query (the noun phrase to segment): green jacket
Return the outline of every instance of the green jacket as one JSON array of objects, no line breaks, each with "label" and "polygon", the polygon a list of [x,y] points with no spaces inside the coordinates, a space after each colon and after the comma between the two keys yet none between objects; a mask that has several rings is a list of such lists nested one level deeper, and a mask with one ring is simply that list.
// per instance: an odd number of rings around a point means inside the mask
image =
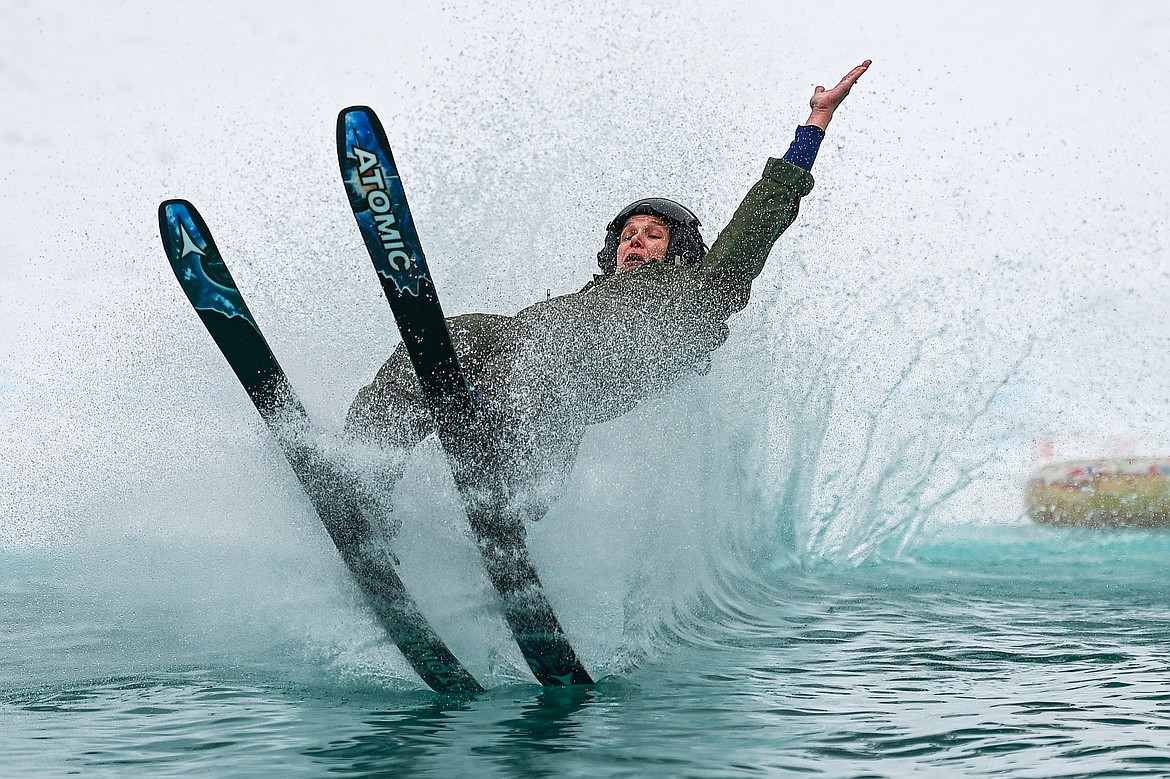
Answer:
[{"label": "green jacket", "polygon": [[[511,317],[487,314],[465,314],[448,320],[464,370],[496,418],[500,451],[517,510],[530,518],[539,516],[559,495],[587,425],[610,420],[633,408],[639,401],[704,366],[712,352],[727,340],[727,318],[747,305],[753,280],[759,275],[776,240],[796,219],[800,198],[812,191],[812,174],[773,157],[700,264],[688,266],[650,264],[603,279],[580,292],[540,301]],[[404,348],[400,344],[369,385],[359,391],[349,411],[346,428],[360,437],[393,447],[411,448],[434,428]]]}]

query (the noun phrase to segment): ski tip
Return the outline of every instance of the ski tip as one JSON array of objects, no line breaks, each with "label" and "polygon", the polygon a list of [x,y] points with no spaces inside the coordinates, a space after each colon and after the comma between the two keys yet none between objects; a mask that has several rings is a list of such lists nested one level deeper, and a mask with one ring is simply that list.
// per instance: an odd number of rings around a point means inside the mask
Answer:
[{"label": "ski tip", "polygon": [[159,204],[158,212],[160,219],[165,218],[165,216],[173,210],[180,209],[190,212],[197,213],[196,209],[189,201],[182,199],[168,199]]},{"label": "ski tip", "polygon": [[372,116],[376,114],[371,107],[364,105],[352,105],[343,109],[339,113],[339,119],[351,113],[360,112],[366,113]]},{"label": "ski tip", "polygon": [[[215,252],[214,243],[206,224],[198,211],[189,201],[182,199],[169,199],[159,204],[158,215],[160,235],[168,249],[168,257],[172,249],[181,252],[173,259],[178,259],[187,254],[187,248],[202,256],[208,251]],[[201,236],[202,245],[193,244],[192,235]]]},{"label": "ski tip", "polygon": [[367,105],[352,105],[340,111],[337,120],[337,130],[339,142],[345,137],[347,124],[351,115],[358,124],[366,124],[378,135],[384,136],[385,132],[375,111]]}]

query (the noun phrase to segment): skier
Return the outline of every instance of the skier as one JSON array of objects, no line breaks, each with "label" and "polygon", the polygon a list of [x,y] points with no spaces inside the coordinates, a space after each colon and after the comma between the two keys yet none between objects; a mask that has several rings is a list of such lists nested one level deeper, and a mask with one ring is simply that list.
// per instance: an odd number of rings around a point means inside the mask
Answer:
[{"label": "skier", "polygon": [[[795,221],[800,200],[814,187],[810,170],[833,114],[871,63],[867,60],[847,74],[832,90],[817,86],[810,101],[811,113],[782,159],[769,159],[760,180],[753,186],[709,251],[703,241],[696,216],[680,204],[661,198],[639,199],[625,208],[608,224],[604,245],[597,258],[601,272],[581,291],[535,303],[512,317],[478,313],[456,316],[447,320],[463,369],[481,399],[484,458],[456,468],[456,478],[475,482],[477,472],[503,482],[502,494],[495,499],[502,522],[514,532],[523,519],[538,520],[562,493],[587,426],[615,418],[688,373],[705,371],[711,353],[728,338],[727,318],[747,305],[751,289],[779,235]],[[405,465],[405,454],[436,428],[404,347],[400,343],[370,384],[359,391],[347,415],[347,432],[396,454],[386,485],[391,489]]]}]

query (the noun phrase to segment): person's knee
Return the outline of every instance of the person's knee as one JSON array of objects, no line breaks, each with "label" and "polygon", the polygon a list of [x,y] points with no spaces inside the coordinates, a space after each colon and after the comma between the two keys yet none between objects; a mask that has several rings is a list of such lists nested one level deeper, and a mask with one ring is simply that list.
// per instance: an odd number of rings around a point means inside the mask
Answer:
[{"label": "person's knee", "polygon": [[391,447],[411,448],[433,431],[433,422],[428,408],[417,387],[405,387],[393,382],[380,383],[376,382],[359,391],[347,414],[345,425],[346,433],[361,441]]}]

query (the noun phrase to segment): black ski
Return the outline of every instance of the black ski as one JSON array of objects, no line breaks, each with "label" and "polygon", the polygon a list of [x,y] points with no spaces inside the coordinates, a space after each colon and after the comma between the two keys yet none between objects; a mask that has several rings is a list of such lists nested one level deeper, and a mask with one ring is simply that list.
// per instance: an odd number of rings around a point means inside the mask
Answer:
[{"label": "black ski", "polygon": [[363,238],[428,402],[492,583],[502,599],[505,618],[533,674],[543,685],[562,686],[594,683],[570,645],[545,593],[525,546],[523,522],[505,521],[501,510],[505,494],[498,470],[492,466],[492,433],[477,405],[475,394],[463,373],[419,240],[386,135],[375,113],[367,107],[355,106],[340,112],[337,125],[338,154],[343,181]]},{"label": "black ski", "polygon": [[483,689],[443,643],[417,607],[390,562],[381,556],[371,556],[362,549],[372,530],[359,505],[359,493],[352,479],[323,457],[311,443],[313,424],[271,351],[217,249],[204,220],[189,202],[170,199],[159,206],[160,235],[169,261],[183,289],[207,329],[249,395],[304,488],[341,555],[385,629],[426,684],[437,692],[469,692]]}]

